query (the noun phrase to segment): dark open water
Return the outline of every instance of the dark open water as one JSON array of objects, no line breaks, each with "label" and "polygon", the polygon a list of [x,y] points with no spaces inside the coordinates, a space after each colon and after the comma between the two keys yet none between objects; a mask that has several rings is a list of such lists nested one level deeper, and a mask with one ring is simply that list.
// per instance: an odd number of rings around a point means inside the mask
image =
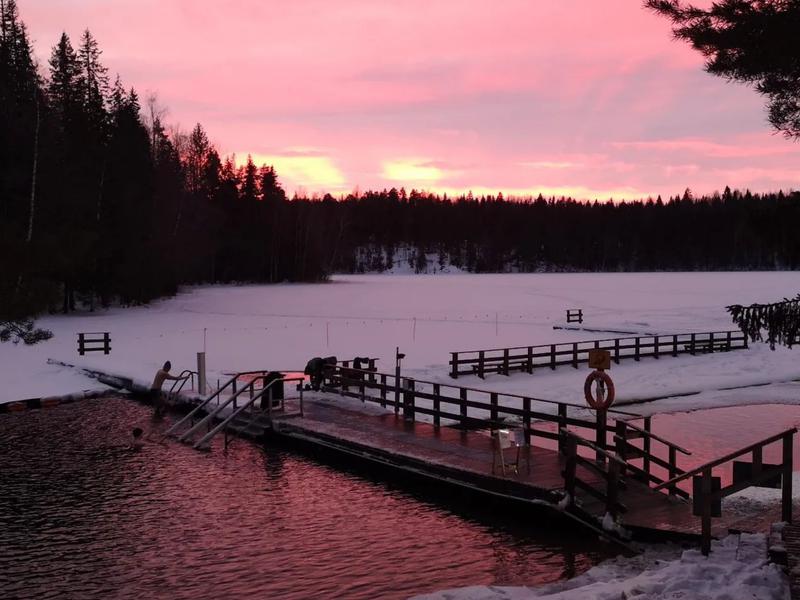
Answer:
[{"label": "dark open water", "polygon": [[140,453],[125,449],[133,426],[151,427],[149,409],[128,399],[106,398],[25,413],[0,415],[0,599],[21,598],[398,598],[439,589],[474,584],[533,585],[573,576],[610,555],[613,550],[576,532],[543,528],[541,516],[506,521],[460,503],[457,510],[421,489],[401,488],[359,473],[342,471],[276,448],[263,448],[238,439],[226,454],[217,444],[211,453],[202,453],[174,442],[147,445]]}]

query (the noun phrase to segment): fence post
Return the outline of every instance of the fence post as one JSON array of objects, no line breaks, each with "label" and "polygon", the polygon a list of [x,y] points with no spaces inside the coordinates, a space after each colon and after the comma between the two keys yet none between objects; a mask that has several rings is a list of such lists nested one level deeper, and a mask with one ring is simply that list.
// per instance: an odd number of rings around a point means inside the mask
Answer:
[{"label": "fence post", "polygon": [[673,335],[673,345],[672,356],[675,357],[678,355],[678,337],[677,335]]},{"label": "fence post", "polygon": [[490,405],[491,403],[490,417],[491,421],[496,422],[498,419],[498,394],[493,392],[490,396]]},{"label": "fence post", "polygon": [[614,343],[614,360],[616,364],[620,364],[620,340],[619,338],[615,338]]},{"label": "fence post", "polygon": [[106,331],[103,335],[104,343],[104,355],[108,355],[110,351],[110,333]]},{"label": "fence post", "polygon": [[606,411],[599,408],[596,412],[596,443],[598,450],[596,453],[596,462],[601,463],[605,463],[605,457],[600,450],[606,450],[606,440],[607,442],[606,429],[607,425],[606,418]]},{"label": "fence post", "polygon": [[[643,450],[644,454],[643,459],[643,469],[649,477],[650,473],[651,437],[648,435],[643,435]],[[651,417],[644,417],[644,429],[649,435],[651,430]]]},{"label": "fence post", "polygon": [[569,498],[569,506],[573,505],[575,501],[575,482],[577,455],[577,442],[573,437],[568,437],[564,442],[565,453],[567,458],[564,472],[565,486],[565,490]]},{"label": "fence post", "polygon": [[503,357],[503,374],[507,376],[509,375],[509,349],[507,348],[502,352],[504,352]]},{"label": "fence post", "polygon": [[530,430],[531,426],[531,418],[530,414],[531,408],[531,399],[527,397],[523,397],[523,432],[526,446],[531,446],[531,434]]},{"label": "fence post", "polygon": [[85,342],[84,333],[80,333],[78,334],[79,338],[79,353],[82,357],[85,353]]},{"label": "fence post", "polygon": [[617,515],[618,492],[619,470],[619,464],[615,461],[611,460],[609,464],[607,473],[606,510],[614,519]]},{"label": "fence post", "polygon": [[792,484],[793,462],[793,439],[794,433],[790,432],[783,437],[783,465],[782,488],[782,520],[789,523],[792,523]]},{"label": "fence post", "polygon": [[[669,472],[668,477],[670,480],[677,476],[677,452],[675,446],[669,446]],[[675,495],[677,492],[677,485],[673,483],[668,487],[668,491],[669,495]]]},{"label": "fence post", "polygon": [[482,379],[486,378],[485,377],[485,354],[483,350],[479,351],[478,376]]},{"label": "fence post", "polygon": [[415,380],[408,378],[406,380],[406,390],[404,393],[403,420],[415,420],[415,396],[414,392],[415,388]]},{"label": "fence post", "polygon": [[467,407],[466,403],[467,399],[467,388],[460,388],[460,407],[461,421],[461,425],[466,428],[467,424]]},{"label": "fence post", "polygon": [[440,384],[435,383],[433,386],[433,404],[434,416],[433,414],[434,422],[434,427],[439,429],[440,425]]},{"label": "fence post", "polygon": [[387,378],[386,374],[381,374],[380,377],[381,399],[381,405],[384,409],[386,406],[386,402],[387,390],[386,388]]},{"label": "fence post", "polygon": [[690,353],[691,355],[695,355],[695,350],[696,334],[692,332],[690,342]]},{"label": "fence post", "polygon": [[654,341],[654,357],[655,359],[659,359],[659,336],[657,335],[653,337]]},{"label": "fence post", "polygon": [[451,378],[458,379],[458,352],[451,352],[451,372],[450,374]]},{"label": "fence post", "polygon": [[731,349],[731,331],[727,331],[726,338],[726,351],[730,351]]},{"label": "fence post", "polygon": [[527,372],[532,375],[534,366],[533,361],[533,347],[529,346],[527,349],[528,353],[527,364]]},{"label": "fence post", "polygon": [[710,553],[711,541],[711,497],[712,489],[711,468],[705,468],[702,473],[702,517],[702,532],[701,551],[706,557]]},{"label": "fence post", "polygon": [[[618,419],[616,422],[615,431],[615,454],[627,464],[627,424],[623,421]],[[622,474],[623,478],[626,475],[627,469],[623,469]]]},{"label": "fence post", "polygon": [[714,351],[714,332],[710,332],[709,335],[708,345],[708,349],[709,353],[713,353]]},{"label": "fence post", "polygon": [[561,431],[562,429],[566,431],[567,429],[567,408],[566,404],[558,403],[558,418],[559,435],[558,444],[559,449],[562,453],[566,451],[566,447],[564,444],[564,437]]},{"label": "fence post", "polygon": [[555,370],[556,366],[556,346],[555,344],[551,344],[550,349],[551,355],[550,366],[551,370]]},{"label": "fence post", "polygon": [[635,341],[635,356],[634,354],[635,361],[639,361],[640,359],[640,338],[636,336]]},{"label": "fence post", "polygon": [[578,343],[574,341],[573,346],[573,355],[572,364],[575,369],[579,368],[578,367]]}]

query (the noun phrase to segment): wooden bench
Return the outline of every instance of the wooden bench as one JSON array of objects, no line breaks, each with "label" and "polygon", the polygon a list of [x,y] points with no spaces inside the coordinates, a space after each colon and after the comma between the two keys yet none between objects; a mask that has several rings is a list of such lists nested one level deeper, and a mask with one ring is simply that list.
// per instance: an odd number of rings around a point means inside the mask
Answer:
[{"label": "wooden bench", "polygon": [[705,353],[723,351],[729,350],[728,343],[726,340],[714,340],[713,343],[707,339],[702,341],[698,341],[693,344],[691,343],[684,344],[684,349],[688,352],[700,352]]},{"label": "wooden bench", "polygon": [[567,319],[567,323],[571,323],[576,322],[582,324],[583,320],[582,309],[567,309],[566,312]]},{"label": "wooden bench", "polygon": [[106,332],[84,332],[78,334],[78,353],[82,356],[87,352],[95,352],[102,351],[105,355],[109,354],[111,349],[110,342],[110,333]]}]

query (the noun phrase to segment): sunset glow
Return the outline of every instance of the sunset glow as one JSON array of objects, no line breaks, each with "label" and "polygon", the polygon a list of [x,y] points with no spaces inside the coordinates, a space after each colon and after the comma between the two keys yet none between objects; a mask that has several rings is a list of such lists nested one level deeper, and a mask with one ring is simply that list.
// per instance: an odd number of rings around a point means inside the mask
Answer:
[{"label": "sunset glow", "polygon": [[508,0],[503,2],[424,0],[381,2],[362,0],[233,1],[224,5],[206,0],[115,0],[112,11],[107,0],[21,0],[20,8],[43,68],[63,29],[75,40],[88,27],[102,45],[105,65],[144,97],[154,91],[168,111],[166,120],[187,130],[200,121],[222,153],[273,164],[287,192],[345,194],[354,189],[414,187],[451,193],[472,190],[510,195],[567,194],[596,199],[680,194],[687,186],[701,194],[731,186],[761,191],[798,188],[800,146],[773,133],[766,121],[762,99],[754,90],[704,74],[701,57],[686,45],[672,41],[668,23],[631,0],[539,2]]}]

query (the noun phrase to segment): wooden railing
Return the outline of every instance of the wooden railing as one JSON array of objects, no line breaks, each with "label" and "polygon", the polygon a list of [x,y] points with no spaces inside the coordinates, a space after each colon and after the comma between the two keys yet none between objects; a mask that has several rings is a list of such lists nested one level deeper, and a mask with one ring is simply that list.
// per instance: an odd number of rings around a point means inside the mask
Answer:
[{"label": "wooden railing", "polygon": [[[606,511],[613,517],[627,511],[627,507],[619,501],[619,490],[624,489],[625,485],[621,477],[627,467],[626,463],[617,456],[597,446],[593,443],[570,431],[562,430],[561,432],[565,439],[565,445],[566,464],[564,473],[565,491],[568,495],[567,499],[570,506],[574,505],[576,489],[580,489],[604,503]],[[602,488],[581,478],[576,470],[578,466],[598,476],[605,484]],[[605,460],[601,462],[585,458],[578,453],[578,446],[584,446],[594,451],[596,455],[602,455]]]},{"label": "wooden railing", "polygon": [[[392,408],[396,414],[402,413],[405,419],[416,420],[418,415],[428,415],[436,428],[446,420],[467,428],[494,428],[516,426],[511,420],[520,423],[526,445],[530,445],[532,437],[554,440],[563,452],[564,436],[561,432],[573,427],[595,431],[595,444],[599,449],[613,450],[607,439],[607,413],[600,410],[595,419],[576,416],[575,412],[587,412],[586,408],[562,402],[520,395],[438,383],[373,371],[349,368],[338,365],[326,369],[323,391],[335,393]],[[534,422],[549,422],[557,425],[556,432],[534,428]],[[633,413],[613,409],[607,412],[620,418],[641,418]],[[553,406],[552,412],[547,412],[541,405]]]},{"label": "wooden railing", "polygon": [[[780,478],[782,494],[781,506],[782,510],[781,520],[788,522],[792,522],[792,483],[793,461],[793,438],[798,429],[793,428],[755,443],[688,471],[655,486],[654,490],[672,489],[678,483],[692,477],[694,490],[694,514],[701,517],[702,547],[703,554],[707,555],[710,551],[711,537],[711,517],[720,515],[716,513],[722,498],[747,488]],[[712,469],[731,463],[734,459],[748,454],[752,456],[751,472],[737,478],[733,476],[731,485],[715,488],[721,479],[712,477]],[[763,448],[778,441],[782,442],[782,462],[776,465],[763,465]]]},{"label": "wooden railing", "polygon": [[[635,477],[648,485],[653,484],[659,485],[677,476],[686,473],[677,466],[677,457],[678,453],[689,456],[691,452],[651,432],[651,417],[643,417],[643,427],[635,425],[632,421],[618,419],[615,426],[614,444],[618,455],[626,464],[626,468]],[[672,483],[667,488],[669,494],[688,498],[689,494]],[[666,471],[667,477],[662,479],[652,472],[652,465],[660,467]],[[667,455],[666,459],[655,450],[657,446],[660,450],[663,445]],[[633,445],[632,440],[642,440],[641,446]],[[631,462],[641,458],[641,466]]]},{"label": "wooden railing", "polygon": [[524,371],[532,374],[536,368],[548,367],[552,370],[561,365],[570,365],[577,369],[580,363],[587,363],[589,351],[593,349],[602,349],[610,351],[613,360],[618,364],[621,359],[632,358],[637,361],[642,357],[650,356],[656,358],[665,355],[693,354],[747,348],[747,338],[740,330],[729,331],[626,337],[552,344],[451,352],[450,367],[450,376],[456,379],[459,375],[474,374],[482,378],[489,372],[509,375],[511,371]]}]

